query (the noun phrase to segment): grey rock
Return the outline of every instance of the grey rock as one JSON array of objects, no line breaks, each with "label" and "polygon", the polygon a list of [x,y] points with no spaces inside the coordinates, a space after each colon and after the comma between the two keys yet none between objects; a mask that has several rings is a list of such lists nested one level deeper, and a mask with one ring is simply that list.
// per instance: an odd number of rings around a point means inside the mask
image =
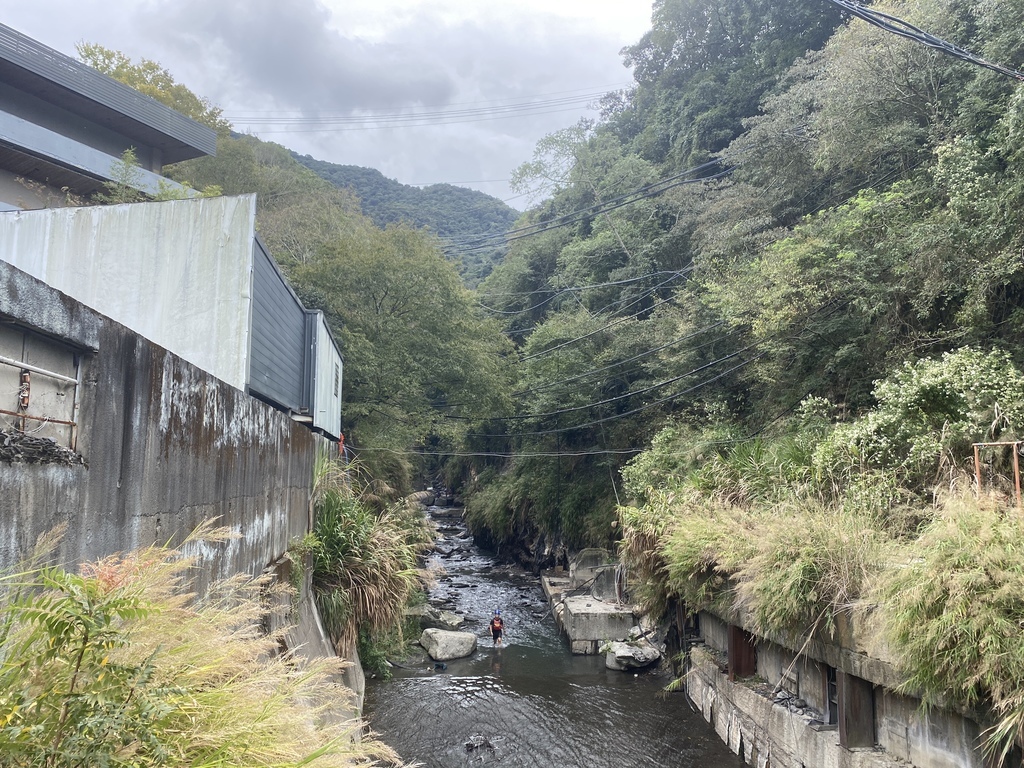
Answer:
[{"label": "grey rock", "polygon": [[644,668],[657,661],[661,658],[661,651],[647,644],[639,645],[626,642],[613,642],[606,645],[605,663],[607,668],[622,671]]},{"label": "grey rock", "polygon": [[444,661],[470,656],[477,648],[477,637],[473,633],[448,631],[432,628],[424,630],[418,642],[435,661]]}]

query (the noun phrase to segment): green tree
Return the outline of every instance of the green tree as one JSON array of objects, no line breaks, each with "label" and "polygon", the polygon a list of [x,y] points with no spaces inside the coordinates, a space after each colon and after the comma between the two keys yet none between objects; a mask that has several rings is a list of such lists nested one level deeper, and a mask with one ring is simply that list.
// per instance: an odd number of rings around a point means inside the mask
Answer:
[{"label": "green tree", "polygon": [[83,42],[76,45],[79,59],[100,72],[121,82],[193,119],[214,129],[221,135],[227,135],[232,125],[222,117],[222,110],[176,81],[169,71],[156,62],[146,59],[135,62],[123,53],[92,43]]}]

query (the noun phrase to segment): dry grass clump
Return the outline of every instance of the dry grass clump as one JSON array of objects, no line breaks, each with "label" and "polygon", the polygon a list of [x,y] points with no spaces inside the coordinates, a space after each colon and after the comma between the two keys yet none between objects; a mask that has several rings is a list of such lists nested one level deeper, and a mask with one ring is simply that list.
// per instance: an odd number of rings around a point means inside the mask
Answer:
[{"label": "dry grass clump", "polygon": [[264,582],[240,577],[217,584],[209,595],[199,600],[185,592],[188,573],[197,563],[174,550],[154,548],[84,566],[78,575],[59,568],[33,568],[3,578],[0,588],[0,748],[4,766],[62,768],[74,766],[188,766],[192,768],[315,766],[322,768],[362,765],[378,758],[397,763],[396,755],[371,737],[354,742],[362,723],[338,720],[332,705],[346,697],[339,684],[340,659],[299,659],[279,652],[279,637],[262,633]]},{"label": "dry grass clump", "polygon": [[832,632],[836,614],[851,611],[861,598],[870,580],[885,564],[893,540],[875,524],[873,517],[854,512],[807,503],[787,506],[759,517],[753,527],[750,553],[734,571],[735,607],[750,618],[752,627],[759,632],[781,632],[804,631],[813,626]]},{"label": "dry grass clump", "polygon": [[648,584],[646,593],[658,596],[662,602],[651,601],[651,607],[661,606],[667,597],[678,597],[693,611],[714,607],[727,614],[742,615],[751,628],[767,634],[806,631],[814,625],[831,630],[836,613],[850,610],[860,598],[871,575],[883,567],[892,539],[876,525],[873,517],[808,502],[795,502],[764,510],[736,506],[692,496],[664,494],[652,496],[652,502],[644,507],[620,510],[623,532],[622,556],[637,577]]},{"label": "dry grass clump", "polygon": [[922,693],[926,702],[952,699],[991,712],[995,725],[985,733],[984,746],[990,755],[1006,760],[1014,746],[1024,746],[1024,520],[1019,511],[962,496],[945,499],[918,539],[906,545],[898,564],[881,576],[873,597],[882,606],[891,647],[898,653],[907,678],[906,688]]}]

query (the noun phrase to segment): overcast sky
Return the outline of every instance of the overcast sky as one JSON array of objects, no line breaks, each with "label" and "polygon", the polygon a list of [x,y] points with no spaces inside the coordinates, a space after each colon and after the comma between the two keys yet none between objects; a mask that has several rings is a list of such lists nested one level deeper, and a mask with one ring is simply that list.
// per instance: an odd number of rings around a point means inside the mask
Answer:
[{"label": "overcast sky", "polygon": [[174,0],[40,0],[4,5],[0,21],[64,53],[75,56],[75,44],[83,40],[160,62],[181,82],[219,106],[236,127],[326,161],[372,167],[406,184],[448,182],[479,189],[523,208],[527,202],[507,189],[510,171],[531,157],[537,139],[594,113],[584,105],[593,95],[626,86],[632,77],[621,61],[620,49],[637,41],[650,26],[651,0]]}]

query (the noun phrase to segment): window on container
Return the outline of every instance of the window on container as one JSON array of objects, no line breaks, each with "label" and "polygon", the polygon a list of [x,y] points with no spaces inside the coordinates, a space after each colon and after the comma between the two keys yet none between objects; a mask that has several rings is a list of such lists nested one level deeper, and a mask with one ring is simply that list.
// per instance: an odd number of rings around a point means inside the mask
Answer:
[{"label": "window on container", "polygon": [[49,439],[64,447],[77,448],[78,385],[81,354],[57,341],[12,324],[0,323],[0,431],[22,435],[28,440],[25,445],[41,440]]}]

